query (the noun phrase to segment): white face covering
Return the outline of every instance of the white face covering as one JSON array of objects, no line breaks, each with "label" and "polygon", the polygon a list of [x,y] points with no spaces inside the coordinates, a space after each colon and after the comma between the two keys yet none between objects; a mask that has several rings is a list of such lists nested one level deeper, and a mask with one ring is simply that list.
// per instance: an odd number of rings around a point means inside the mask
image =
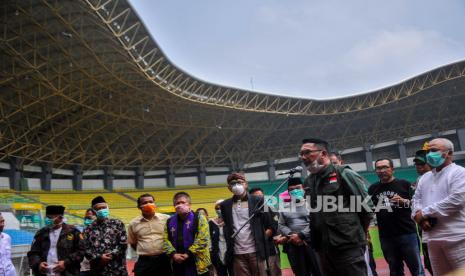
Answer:
[{"label": "white face covering", "polygon": [[237,196],[242,195],[244,193],[245,189],[243,184],[235,184],[231,189],[233,194]]},{"label": "white face covering", "polygon": [[308,171],[312,174],[315,174],[323,170],[326,167],[322,164],[319,164],[318,161],[321,155],[321,151],[320,153],[316,159],[311,163],[307,166]]}]

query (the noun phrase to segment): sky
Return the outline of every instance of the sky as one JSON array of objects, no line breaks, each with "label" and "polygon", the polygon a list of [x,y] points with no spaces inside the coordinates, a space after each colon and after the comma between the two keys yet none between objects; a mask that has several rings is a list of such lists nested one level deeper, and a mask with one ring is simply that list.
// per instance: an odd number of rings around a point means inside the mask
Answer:
[{"label": "sky", "polygon": [[337,1],[329,0],[129,0],[162,50],[173,63],[192,76],[213,83],[265,93],[312,99],[329,99],[371,92],[381,88],[393,85],[438,67],[465,59],[465,0],[341,0]]}]

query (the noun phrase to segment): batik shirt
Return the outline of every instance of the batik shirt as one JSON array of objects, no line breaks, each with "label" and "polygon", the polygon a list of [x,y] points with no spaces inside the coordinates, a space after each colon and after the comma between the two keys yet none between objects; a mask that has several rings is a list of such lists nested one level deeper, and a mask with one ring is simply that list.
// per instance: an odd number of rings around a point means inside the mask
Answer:
[{"label": "batik shirt", "polygon": [[[128,275],[126,265],[127,236],[124,224],[120,220],[114,219],[105,219],[101,221],[97,220],[87,227],[84,232],[86,248],[86,257],[90,262],[92,271],[97,273],[95,275]],[[106,253],[112,253],[112,260],[104,266],[100,265],[101,256]]]}]

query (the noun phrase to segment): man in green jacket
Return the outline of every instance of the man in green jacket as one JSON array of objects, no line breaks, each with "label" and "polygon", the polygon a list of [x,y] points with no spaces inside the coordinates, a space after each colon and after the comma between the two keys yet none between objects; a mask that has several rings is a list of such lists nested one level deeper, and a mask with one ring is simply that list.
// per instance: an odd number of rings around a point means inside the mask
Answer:
[{"label": "man in green jacket", "polygon": [[322,269],[324,275],[367,275],[367,267],[364,257],[366,245],[366,237],[370,222],[373,217],[373,205],[367,193],[367,181],[347,166],[333,165],[329,159],[328,144],[324,139],[303,139],[300,156],[310,174],[305,181],[304,185],[310,198],[310,221],[312,245],[319,255]]}]

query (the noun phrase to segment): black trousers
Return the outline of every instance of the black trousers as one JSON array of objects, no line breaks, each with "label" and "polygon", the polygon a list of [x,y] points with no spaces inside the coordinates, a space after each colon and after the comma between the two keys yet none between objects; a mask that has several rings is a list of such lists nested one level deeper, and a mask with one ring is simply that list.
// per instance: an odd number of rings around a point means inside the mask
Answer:
[{"label": "black trousers", "polygon": [[170,258],[166,254],[162,254],[157,256],[139,256],[138,260],[135,265],[134,270],[135,276],[158,275],[171,275],[172,273]]},{"label": "black trousers", "polygon": [[320,276],[321,274],[319,267],[319,265],[317,261],[316,256],[311,247],[307,245],[298,246],[291,244],[286,244],[286,250],[287,254],[293,273],[297,276]]},{"label": "black trousers", "polygon": [[232,276],[234,275],[233,270],[231,266],[227,266],[221,263],[214,265],[216,272],[217,276]]},{"label": "black trousers", "polygon": [[351,249],[323,251],[318,253],[320,259],[320,263],[322,271],[325,276],[337,276],[341,275],[348,276],[365,276],[368,274],[367,267],[364,256],[365,251],[365,247],[356,247]]}]

